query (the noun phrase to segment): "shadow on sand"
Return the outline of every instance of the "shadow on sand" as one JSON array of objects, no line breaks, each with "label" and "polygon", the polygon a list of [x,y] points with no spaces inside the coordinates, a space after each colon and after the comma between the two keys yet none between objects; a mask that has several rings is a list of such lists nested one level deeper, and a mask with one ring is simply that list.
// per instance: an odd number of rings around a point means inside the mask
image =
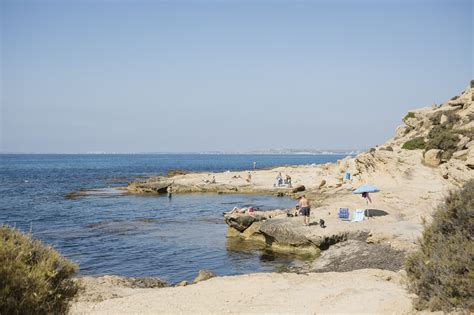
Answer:
[{"label": "shadow on sand", "polygon": [[368,217],[372,217],[385,216],[389,214],[386,211],[378,209],[366,209],[365,214]]}]

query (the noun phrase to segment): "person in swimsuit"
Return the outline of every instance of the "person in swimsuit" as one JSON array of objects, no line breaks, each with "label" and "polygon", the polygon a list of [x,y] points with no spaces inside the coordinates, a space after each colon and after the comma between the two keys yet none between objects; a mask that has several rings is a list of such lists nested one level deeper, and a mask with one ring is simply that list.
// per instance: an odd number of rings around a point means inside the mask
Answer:
[{"label": "person in swimsuit", "polygon": [[300,211],[304,218],[304,224],[305,226],[309,226],[310,213],[310,209],[309,200],[303,195],[300,200],[299,203]]}]

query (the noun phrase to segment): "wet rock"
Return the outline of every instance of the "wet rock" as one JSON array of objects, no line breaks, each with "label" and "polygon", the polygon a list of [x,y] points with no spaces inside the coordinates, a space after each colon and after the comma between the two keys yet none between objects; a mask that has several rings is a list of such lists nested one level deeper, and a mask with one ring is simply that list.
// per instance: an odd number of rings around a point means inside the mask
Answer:
[{"label": "wet rock", "polygon": [[185,280],[184,280],[180,282],[176,285],[176,286],[180,287],[189,285],[189,282]]},{"label": "wet rock", "polygon": [[206,270],[200,270],[197,277],[195,278],[194,283],[196,283],[210,279],[214,277],[216,277],[216,275],[210,271]]},{"label": "wet rock", "polygon": [[436,149],[431,149],[426,152],[424,157],[424,161],[426,165],[434,167],[438,166],[441,162],[442,150]]},{"label": "wet rock", "polygon": [[168,178],[164,177],[156,177],[146,181],[142,181],[130,182],[127,188],[129,192],[134,193],[166,193],[169,186],[173,184],[173,181]]},{"label": "wet rock", "polygon": [[304,185],[300,185],[296,187],[292,190],[292,193],[295,193],[305,191],[306,189]]}]

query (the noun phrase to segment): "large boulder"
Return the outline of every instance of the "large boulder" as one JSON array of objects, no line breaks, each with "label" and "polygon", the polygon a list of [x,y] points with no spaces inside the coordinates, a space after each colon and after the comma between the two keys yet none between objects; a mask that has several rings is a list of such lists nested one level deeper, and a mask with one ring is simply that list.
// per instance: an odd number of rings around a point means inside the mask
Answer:
[{"label": "large boulder", "polygon": [[442,150],[436,149],[432,149],[425,152],[424,159],[424,163],[429,166],[435,167],[439,165],[441,162]]},{"label": "large boulder", "polygon": [[261,220],[265,219],[265,217],[257,215],[235,214],[231,214],[229,215],[225,215],[224,219],[226,224],[240,232],[244,231],[255,222],[261,221]]},{"label": "large boulder", "polygon": [[260,232],[264,234],[269,242],[275,242],[281,245],[291,246],[298,247],[303,247],[307,246],[312,245],[308,238],[304,236],[299,226],[296,229],[294,225],[291,225],[292,221],[285,218],[269,220],[264,223],[260,226]]}]

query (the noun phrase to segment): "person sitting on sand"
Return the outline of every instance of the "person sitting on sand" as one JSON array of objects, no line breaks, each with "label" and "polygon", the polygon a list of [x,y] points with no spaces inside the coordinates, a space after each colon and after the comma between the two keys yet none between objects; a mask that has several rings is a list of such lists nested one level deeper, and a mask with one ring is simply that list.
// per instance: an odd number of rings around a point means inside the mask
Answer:
[{"label": "person sitting on sand", "polygon": [[283,178],[281,172],[279,172],[278,176],[276,178],[276,186],[278,187],[282,186],[283,182]]},{"label": "person sitting on sand", "polygon": [[300,197],[299,205],[301,214],[304,216],[304,224],[305,226],[309,226],[310,214],[310,206],[309,201],[304,195]]},{"label": "person sitting on sand", "polygon": [[291,179],[290,175],[287,174],[285,178],[285,184],[289,185],[287,186],[291,188],[292,186]]},{"label": "person sitting on sand", "polygon": [[287,213],[287,216],[290,217],[295,217],[300,215],[300,211],[299,204],[297,204],[291,213]]}]

